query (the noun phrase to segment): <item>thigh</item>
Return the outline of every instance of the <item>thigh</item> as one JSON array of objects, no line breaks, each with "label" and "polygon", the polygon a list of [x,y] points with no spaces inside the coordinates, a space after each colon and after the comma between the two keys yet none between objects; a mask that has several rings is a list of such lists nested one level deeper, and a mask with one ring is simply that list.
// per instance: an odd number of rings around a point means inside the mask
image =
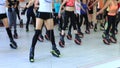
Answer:
[{"label": "thigh", "polygon": [[9,27],[8,20],[8,18],[3,18],[5,19],[2,19],[4,25],[7,29]]},{"label": "thigh", "polygon": [[39,30],[37,29],[41,30],[43,23],[43,19],[37,18],[36,19],[36,30]]},{"label": "thigh", "polygon": [[48,31],[49,30],[50,30],[54,28],[54,26],[53,19],[48,19],[46,20],[45,21],[45,25]]}]

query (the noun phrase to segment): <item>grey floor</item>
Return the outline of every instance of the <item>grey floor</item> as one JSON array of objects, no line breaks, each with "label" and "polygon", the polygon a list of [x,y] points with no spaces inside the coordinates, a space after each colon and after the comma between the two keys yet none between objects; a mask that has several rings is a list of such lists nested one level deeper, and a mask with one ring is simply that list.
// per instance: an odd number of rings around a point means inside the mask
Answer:
[{"label": "grey floor", "polygon": [[[35,61],[34,63],[30,63],[28,59],[29,59],[29,50],[31,45],[31,41],[34,33],[34,30],[32,25],[30,25],[30,31],[28,32],[25,31],[25,25],[24,28],[20,28],[18,25],[18,29],[17,27],[19,38],[14,40],[18,43],[18,49],[11,49],[9,45],[9,40],[4,27],[0,27],[0,63],[0,68],[115,68],[120,67],[120,42],[119,33],[117,36],[118,41],[117,44],[105,45],[102,41],[102,36],[101,38],[102,32],[103,31],[98,30],[98,32],[93,32],[95,31],[91,30],[91,34],[84,34],[84,38],[82,38],[82,44],[80,45],[76,45],[74,42],[74,34],[72,33],[73,34],[73,38],[71,41],[69,40],[65,37],[66,44],[65,48],[58,47],[60,46],[58,45],[59,39],[59,31],[56,29],[59,27],[55,26],[55,33],[56,43],[58,48],[61,52],[62,56],[59,58],[53,57],[50,52],[51,50],[51,43],[45,39],[44,42],[40,42],[38,41],[36,46],[35,57]],[[82,30],[84,32],[85,27],[83,25]],[[45,33],[45,29],[43,29],[43,36]]]}]

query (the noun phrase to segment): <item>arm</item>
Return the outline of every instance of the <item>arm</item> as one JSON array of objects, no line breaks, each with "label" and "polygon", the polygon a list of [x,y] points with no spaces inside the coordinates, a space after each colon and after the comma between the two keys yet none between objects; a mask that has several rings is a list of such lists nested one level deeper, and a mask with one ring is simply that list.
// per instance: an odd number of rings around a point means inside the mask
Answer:
[{"label": "arm", "polygon": [[80,7],[84,12],[85,10],[80,3]]},{"label": "arm", "polygon": [[61,5],[59,11],[59,15],[61,12],[61,10],[64,5],[65,4],[67,0],[64,0]]},{"label": "arm", "polygon": [[59,10],[59,14],[58,15],[60,19],[61,16],[61,11],[64,5],[67,1],[68,0],[64,0],[61,5]]},{"label": "arm", "polygon": [[28,8],[34,4],[34,0],[30,0],[28,4],[27,6],[26,4],[26,8]]},{"label": "arm", "polygon": [[25,14],[25,13],[27,9],[28,8],[34,4],[34,0],[30,0],[26,5],[24,8],[24,9],[21,13],[21,14]]},{"label": "arm", "polygon": [[38,8],[39,6],[39,1],[37,0],[35,0],[34,5],[35,8]]},{"label": "arm", "polygon": [[110,5],[110,1],[107,1],[104,7],[98,12],[97,11],[97,15],[101,13]]},{"label": "arm", "polygon": [[93,4],[89,6],[89,8],[95,5],[99,0],[96,0]]}]

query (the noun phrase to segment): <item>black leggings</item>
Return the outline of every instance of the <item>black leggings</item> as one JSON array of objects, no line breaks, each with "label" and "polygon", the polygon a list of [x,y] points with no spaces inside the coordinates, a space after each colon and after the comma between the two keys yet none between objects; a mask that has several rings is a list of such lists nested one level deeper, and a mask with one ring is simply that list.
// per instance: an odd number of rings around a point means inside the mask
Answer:
[{"label": "black leggings", "polygon": [[[112,16],[108,15],[108,25],[106,31],[106,33],[108,36],[111,28],[111,30],[112,35],[115,35],[115,31],[114,33],[115,28],[115,24],[116,16]],[[112,26],[112,30],[111,27],[111,25]]]},{"label": "black leggings", "polygon": [[21,20],[20,13],[19,9],[17,7],[16,9],[16,13],[18,17],[19,20]]},{"label": "black leggings", "polygon": [[119,11],[118,16],[116,20],[116,30],[118,28],[118,24],[120,21],[120,13]]},{"label": "black leggings", "polygon": [[70,22],[73,27],[74,30],[78,29],[76,27],[75,16],[74,11],[65,11],[64,22],[64,24],[62,30],[65,30],[68,25],[69,22],[68,21],[70,17]]},{"label": "black leggings", "polygon": [[34,12],[30,12],[32,13],[27,13],[27,19],[26,28],[28,29],[29,24],[30,20],[31,16],[34,23],[34,28],[35,26],[36,21],[35,17],[36,19]]},{"label": "black leggings", "polygon": [[63,21],[62,17],[60,18],[56,17],[58,16],[58,13],[54,13],[54,17],[55,15],[54,20],[54,24],[59,24],[59,26],[62,30],[62,25]]},{"label": "black leggings", "polygon": [[76,19],[77,27],[78,31],[81,31],[81,28],[80,28],[82,24],[81,22],[80,24],[80,16],[81,15],[77,14]]},{"label": "black leggings", "polygon": [[[50,34],[48,34],[52,45],[52,49],[55,49],[56,47],[55,38],[54,34],[54,30],[52,29],[53,30],[48,30],[48,33]],[[35,48],[35,46],[37,42],[38,37],[41,33],[41,30],[35,30],[35,33],[32,40],[32,45],[31,46],[34,50]]]},{"label": "black leggings", "polygon": [[88,18],[87,14],[81,14],[80,17],[81,21],[80,19],[80,25],[79,26],[81,27],[83,20],[84,17],[86,25],[86,30],[89,30],[89,25]]},{"label": "black leggings", "polygon": [[[77,30],[80,31],[82,30],[80,28],[82,24],[80,22],[80,15],[78,13],[77,16],[75,14],[75,21],[77,26]],[[70,23],[69,29],[69,33],[70,31],[71,33],[72,23]]]}]

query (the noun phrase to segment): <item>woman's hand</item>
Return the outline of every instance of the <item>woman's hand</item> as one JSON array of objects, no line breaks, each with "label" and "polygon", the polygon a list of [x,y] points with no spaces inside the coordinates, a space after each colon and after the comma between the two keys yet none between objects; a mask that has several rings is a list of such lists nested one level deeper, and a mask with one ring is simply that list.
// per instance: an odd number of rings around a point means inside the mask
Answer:
[{"label": "woman's hand", "polygon": [[96,15],[102,14],[103,12],[102,11],[98,11]]}]

